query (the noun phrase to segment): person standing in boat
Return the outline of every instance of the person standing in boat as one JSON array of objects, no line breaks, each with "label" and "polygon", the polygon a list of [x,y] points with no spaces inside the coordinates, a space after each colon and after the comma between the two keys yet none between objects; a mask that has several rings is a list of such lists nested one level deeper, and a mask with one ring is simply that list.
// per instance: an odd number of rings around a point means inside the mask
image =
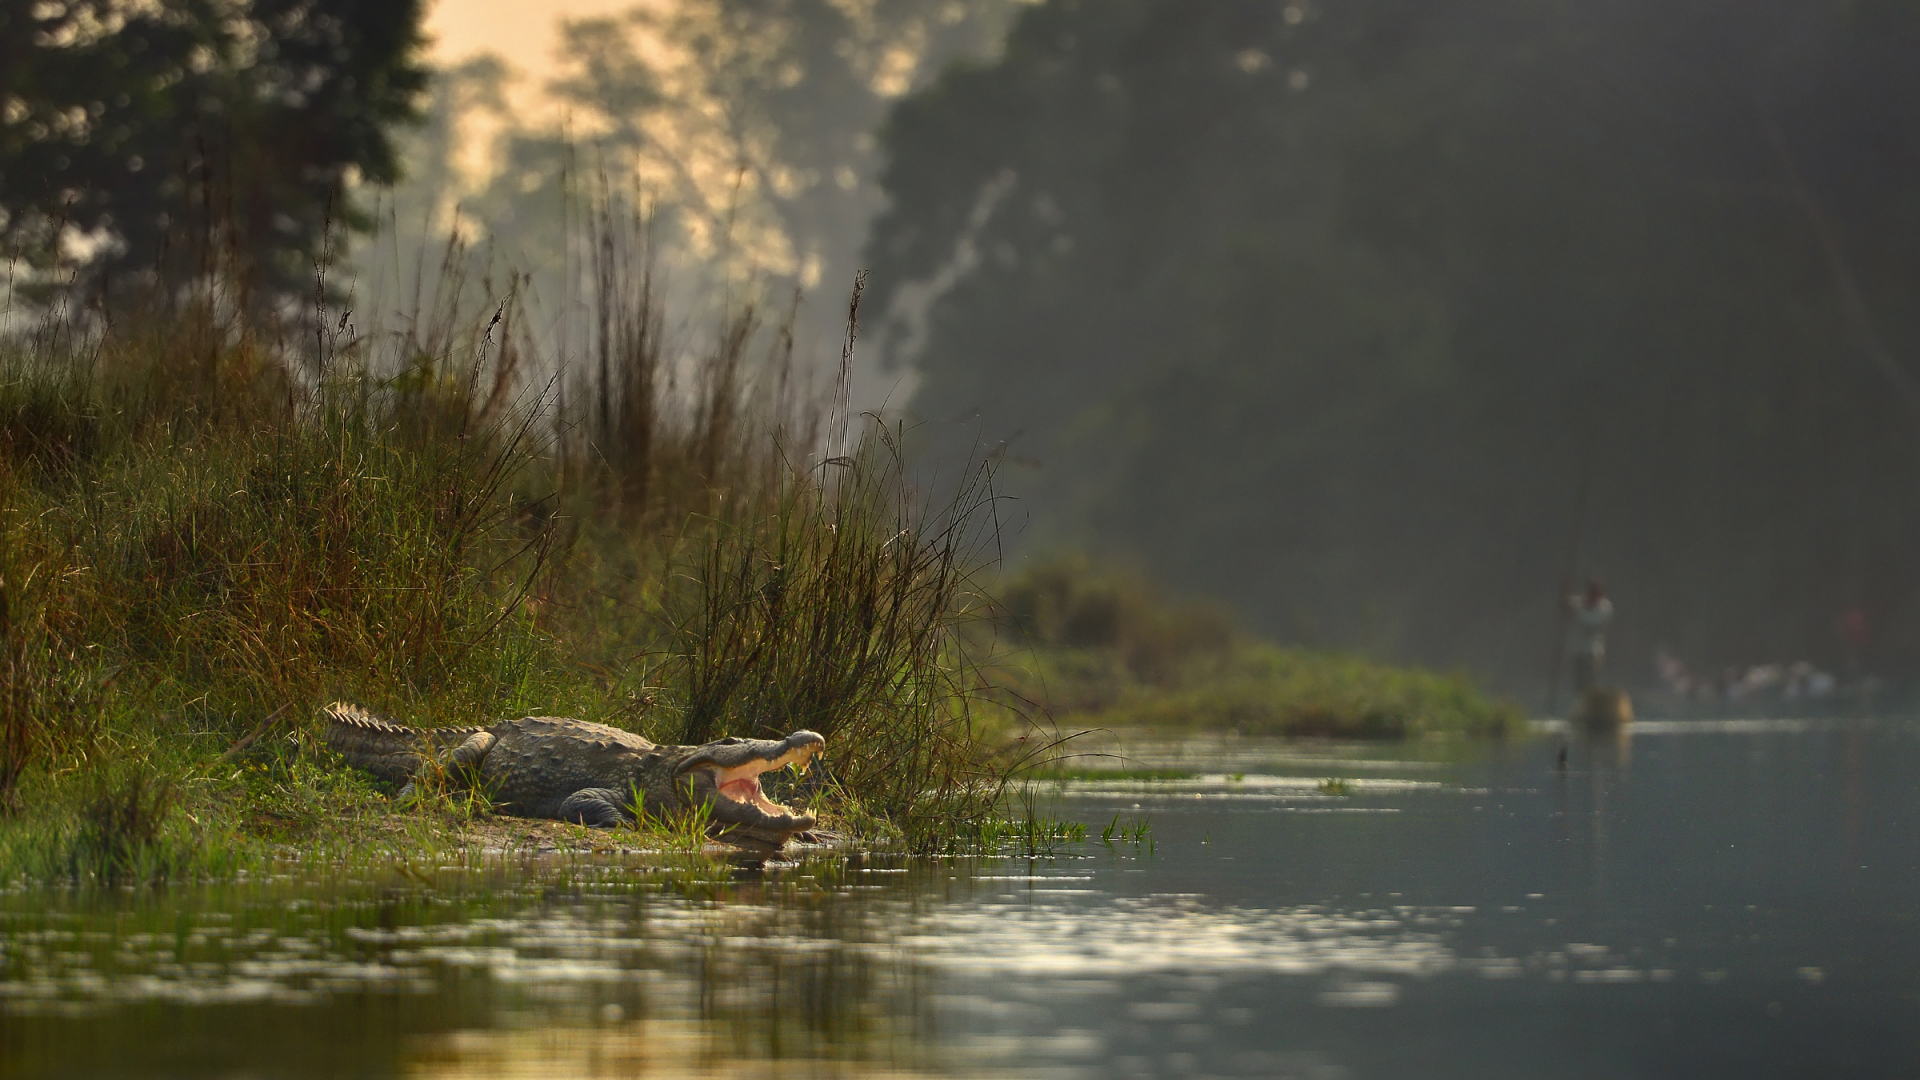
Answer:
[{"label": "person standing in boat", "polygon": [[1605,655],[1605,634],[1613,614],[1613,606],[1600,580],[1590,580],[1584,594],[1568,595],[1567,602],[1573,621],[1570,643],[1572,650],[1574,691],[1583,697],[1596,687],[1600,668]]}]

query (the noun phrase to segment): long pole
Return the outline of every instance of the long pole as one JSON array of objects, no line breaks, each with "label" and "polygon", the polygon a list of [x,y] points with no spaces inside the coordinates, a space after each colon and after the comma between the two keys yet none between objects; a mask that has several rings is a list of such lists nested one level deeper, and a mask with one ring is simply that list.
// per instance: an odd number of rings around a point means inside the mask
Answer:
[{"label": "long pole", "polygon": [[1560,683],[1571,625],[1571,611],[1566,600],[1576,587],[1594,466],[1596,432],[1590,423],[1585,437],[1576,488],[1575,507],[1564,575],[1557,600],[1559,622],[1549,669],[1549,684],[1545,715],[1557,715]]}]

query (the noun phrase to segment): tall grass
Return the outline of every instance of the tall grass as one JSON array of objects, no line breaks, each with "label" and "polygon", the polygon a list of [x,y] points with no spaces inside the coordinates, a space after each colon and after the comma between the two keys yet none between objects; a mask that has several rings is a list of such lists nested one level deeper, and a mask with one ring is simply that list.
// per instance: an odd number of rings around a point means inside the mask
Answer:
[{"label": "tall grass", "polygon": [[321,695],[345,674],[381,689],[431,686],[457,677],[468,655],[507,617],[552,550],[552,529],[519,523],[506,487],[534,458],[530,416],[460,430],[404,386],[369,395],[347,382],[317,385],[294,410],[281,401],[244,405],[237,393],[203,409],[196,391],[166,409],[147,394],[129,399],[114,383],[131,363],[166,364],[172,357],[124,353],[95,358],[90,409],[100,450],[81,468],[39,471],[6,492],[10,551],[44,551],[39,577],[57,573],[68,598],[64,639],[166,683],[196,690],[204,707],[259,711]]},{"label": "tall grass", "polygon": [[71,485],[71,474],[93,456],[98,439],[96,419],[87,406],[81,384],[70,372],[45,370],[30,376],[0,377],[0,504],[7,512],[0,519],[0,814],[18,810],[21,779],[31,765],[59,742],[84,741],[89,735],[104,661],[90,646],[84,596],[84,565],[70,546],[23,512],[35,505],[30,493],[44,484]]},{"label": "tall grass", "polygon": [[[975,708],[981,684],[960,629],[976,607],[973,580],[992,528],[991,462],[979,462],[939,500],[922,492],[900,449],[901,432],[803,390],[786,327],[742,302],[703,340],[669,341],[640,224],[600,217],[593,248],[590,340],[581,357],[541,353],[510,277],[502,295],[449,273],[429,306],[389,328],[359,326],[351,311],[322,307],[278,326],[208,288],[0,342],[0,796],[14,814],[0,829],[0,875],[32,865],[100,879],[174,863],[160,857],[180,820],[233,843],[317,843],[381,810],[366,788],[326,783],[310,720],[325,700],[346,695],[415,723],[488,721],[530,711],[572,714],[687,743],[810,727],[828,736],[830,767],[814,786],[831,810],[921,844],[986,819],[1007,771],[991,763]],[[131,777],[112,799],[87,794],[106,775]]]},{"label": "tall grass", "polygon": [[740,520],[716,523],[701,540],[688,594],[689,609],[674,630],[687,693],[679,740],[702,743],[728,726],[770,736],[803,726],[827,736],[835,781],[872,808],[928,837],[944,821],[980,819],[997,799],[1005,775],[979,755],[984,735],[973,706],[982,682],[962,631],[983,607],[975,577],[994,529],[991,465],[980,462],[938,503],[917,492],[901,448],[900,432],[875,423],[849,454],[829,459],[811,472],[788,479],[764,511]]},{"label": "tall grass", "polygon": [[71,566],[57,553],[8,542],[0,556],[0,814],[17,810],[20,780],[30,765],[57,739],[78,740],[86,738],[99,661],[90,655],[78,627],[77,611],[67,590],[73,576]]}]

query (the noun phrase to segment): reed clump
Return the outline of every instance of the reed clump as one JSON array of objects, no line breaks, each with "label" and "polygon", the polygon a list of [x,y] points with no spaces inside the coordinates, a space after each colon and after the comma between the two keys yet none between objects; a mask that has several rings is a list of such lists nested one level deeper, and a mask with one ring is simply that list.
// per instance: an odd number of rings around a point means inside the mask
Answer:
[{"label": "reed clump", "polygon": [[114,781],[106,782],[82,805],[77,829],[68,851],[69,876],[115,881],[136,877],[164,877],[176,857],[163,842],[164,829],[175,807],[175,790],[170,780],[136,768]]},{"label": "reed clump", "polygon": [[677,740],[692,744],[714,737],[729,716],[764,738],[803,726],[828,738],[831,781],[839,792],[907,828],[915,843],[951,841],[951,825],[984,819],[1000,796],[1009,771],[982,756],[991,730],[974,703],[982,684],[963,632],[985,607],[975,578],[993,531],[991,471],[974,468],[936,505],[917,492],[896,430],[875,424],[850,453],[824,460],[812,473],[781,486],[759,514],[714,526],[702,536],[675,638],[687,697]]},{"label": "reed clump", "polygon": [[[200,293],[105,317],[73,318],[0,341],[0,797],[0,874],[100,880],[193,876],[275,853],[339,849],[355,832],[388,834],[399,806],[331,760],[316,736],[319,706],[346,696],[412,724],[473,723],[533,712],[579,716],[671,742],[816,729],[830,738],[829,763],[803,794],[828,819],[882,841],[931,845],[989,814],[1009,770],[992,762],[964,626],[991,521],[991,462],[980,462],[948,501],[928,503],[900,452],[900,432],[801,389],[787,333],[746,304],[720,319],[710,341],[669,342],[637,236],[609,229],[594,271],[590,343],[581,357],[541,353],[513,292],[434,300],[433,313],[391,329],[356,327],[350,312],[326,307],[280,327]],[[474,808],[428,807],[418,813],[454,828]],[[99,795],[97,778],[131,776]]]}]

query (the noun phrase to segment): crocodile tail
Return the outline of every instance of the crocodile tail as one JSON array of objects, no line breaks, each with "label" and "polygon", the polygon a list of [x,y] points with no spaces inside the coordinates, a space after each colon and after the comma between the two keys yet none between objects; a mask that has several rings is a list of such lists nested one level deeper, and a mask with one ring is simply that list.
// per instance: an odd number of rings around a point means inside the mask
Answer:
[{"label": "crocodile tail", "polygon": [[322,711],[328,722],[325,738],[327,745],[351,764],[392,782],[404,782],[432,759],[447,764],[445,751],[461,746],[470,736],[488,729],[479,726],[416,728],[382,718],[355,704],[336,702],[325,707]]},{"label": "crocodile tail", "polygon": [[357,705],[344,702],[335,702],[322,709],[327,722],[325,739],[330,748],[341,754],[351,763],[365,767],[373,759],[387,758],[393,755],[417,752],[422,743],[423,731],[384,719]]}]

